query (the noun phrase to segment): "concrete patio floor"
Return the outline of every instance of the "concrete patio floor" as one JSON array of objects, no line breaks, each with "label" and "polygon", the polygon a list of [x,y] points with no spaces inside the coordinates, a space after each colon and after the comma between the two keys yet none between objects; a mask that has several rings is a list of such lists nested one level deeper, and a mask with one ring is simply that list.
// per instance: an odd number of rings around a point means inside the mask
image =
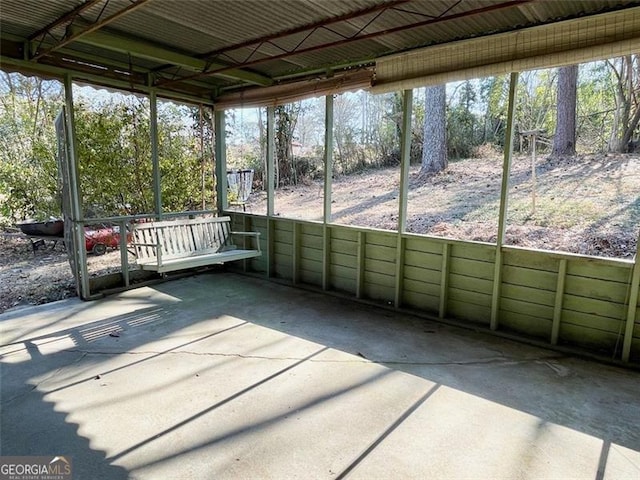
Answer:
[{"label": "concrete patio floor", "polygon": [[609,366],[410,316],[229,273],[211,273],[133,290],[90,303],[73,299],[1,314],[1,455],[66,455],[72,458],[75,479],[341,479],[550,479],[640,479],[640,373]]}]

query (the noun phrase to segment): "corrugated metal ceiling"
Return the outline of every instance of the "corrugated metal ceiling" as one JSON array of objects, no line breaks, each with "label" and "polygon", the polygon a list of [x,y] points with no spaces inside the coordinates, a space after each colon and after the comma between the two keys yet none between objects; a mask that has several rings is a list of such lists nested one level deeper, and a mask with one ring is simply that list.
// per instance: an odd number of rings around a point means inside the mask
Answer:
[{"label": "corrugated metal ceiling", "polygon": [[[155,86],[168,95],[174,94],[211,100],[229,88],[254,88],[280,82],[283,77],[317,76],[324,70],[328,76],[340,74],[340,70],[363,67],[374,68],[376,57],[422,47],[638,5],[640,1],[622,0],[569,0],[565,1],[527,0],[246,0],[239,1],[109,0],[3,0],[0,6],[0,33],[2,37],[2,67],[6,69],[60,73],[55,67],[72,68],[73,64],[64,59],[75,59],[82,67],[76,76],[98,82],[104,71],[110,72],[104,83],[120,80],[140,89]],[[43,35],[33,38],[37,32],[58,19],[65,19]],[[85,31],[88,27],[113,40],[106,43]],[[70,23],[75,29],[71,41],[64,35]],[[75,16],[63,17],[83,5],[87,8]],[[31,52],[23,52],[23,46],[30,40]],[[138,75],[127,75],[123,70],[127,67]],[[295,29],[295,33],[282,35]]]}]

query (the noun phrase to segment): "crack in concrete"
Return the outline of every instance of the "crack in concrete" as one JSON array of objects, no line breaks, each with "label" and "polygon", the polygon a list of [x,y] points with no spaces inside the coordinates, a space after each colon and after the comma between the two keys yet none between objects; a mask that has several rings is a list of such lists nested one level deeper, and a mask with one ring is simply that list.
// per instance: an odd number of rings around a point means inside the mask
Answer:
[{"label": "crack in concrete", "polygon": [[288,360],[299,361],[304,357],[274,357],[254,355],[248,355],[229,353],[201,352],[185,351],[181,350],[165,352],[159,351],[86,351],[73,349],[75,350],[65,350],[69,352],[81,352],[90,355],[155,355],[159,356],[166,355],[183,355],[206,356],[231,357],[250,359],[273,360]]},{"label": "crack in concrete", "polygon": [[[530,358],[510,358],[504,356],[462,361],[441,361],[437,362],[419,361],[411,361],[375,359],[370,359],[360,355],[361,358],[351,359],[311,359],[310,362],[319,363],[360,363],[364,364],[373,363],[395,366],[445,366],[449,365],[466,366],[497,364],[509,365],[541,362],[566,358],[566,356],[560,355],[537,356]],[[246,355],[238,353],[203,352],[197,352],[185,350],[181,351],[160,352],[158,351],[87,351],[74,349],[65,351],[72,352],[78,352],[87,355],[187,355],[217,357],[231,357],[244,359],[248,359],[286,361],[299,361],[303,357],[291,357],[285,356],[279,357],[255,355]]]},{"label": "crack in concrete", "polygon": [[556,360],[566,358],[563,356],[543,356],[545,357],[525,358],[494,357],[483,359],[464,361],[432,362],[387,361],[376,361],[376,363],[382,363],[390,365],[414,365],[437,366],[455,365],[464,366],[499,364],[509,365],[533,363],[549,360]]},{"label": "crack in concrete", "polygon": [[36,383],[31,386],[28,390],[21,392],[3,402],[4,406],[7,406],[17,400],[28,395],[39,388],[40,386],[56,376],[63,370],[68,367],[78,363],[87,356],[87,352],[69,350],[68,353],[82,353],[79,357],[73,361],[67,364],[61,366],[51,372],[45,377]]}]

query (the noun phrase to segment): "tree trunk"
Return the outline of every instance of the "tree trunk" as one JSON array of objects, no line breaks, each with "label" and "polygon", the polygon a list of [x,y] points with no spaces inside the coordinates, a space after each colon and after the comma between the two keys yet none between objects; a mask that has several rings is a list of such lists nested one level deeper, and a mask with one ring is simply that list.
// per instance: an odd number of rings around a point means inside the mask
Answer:
[{"label": "tree trunk", "polygon": [[446,130],[446,85],[438,85],[425,88],[425,110],[424,129],[421,173],[435,173],[444,170],[448,164],[447,153]]},{"label": "tree trunk", "polygon": [[635,132],[640,121],[640,106],[635,100],[636,93],[640,88],[640,61],[637,55],[630,55],[607,62],[614,79],[615,108],[608,148],[610,152],[624,153],[634,148],[632,143]]},{"label": "tree trunk", "polygon": [[576,129],[576,108],[578,64],[559,68],[558,73],[557,96],[557,115],[556,128],[551,156],[558,157],[575,155]]}]

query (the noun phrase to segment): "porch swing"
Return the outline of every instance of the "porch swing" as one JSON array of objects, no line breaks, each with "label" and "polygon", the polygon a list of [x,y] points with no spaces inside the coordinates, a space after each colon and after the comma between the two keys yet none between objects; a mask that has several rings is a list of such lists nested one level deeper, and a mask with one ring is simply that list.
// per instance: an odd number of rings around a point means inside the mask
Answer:
[{"label": "porch swing", "polygon": [[[137,224],[133,227],[133,243],[137,257],[137,263],[140,269],[164,273],[173,271],[253,258],[261,256],[259,232],[236,232],[231,230],[231,218],[227,216],[217,217],[192,218],[181,220],[156,221]],[[202,103],[199,108],[200,150],[202,160],[201,176],[202,198],[202,210],[206,209],[205,186],[206,182],[203,120]],[[255,249],[239,249],[234,242],[234,237],[253,239]],[[245,189],[237,189],[243,196]]]}]

